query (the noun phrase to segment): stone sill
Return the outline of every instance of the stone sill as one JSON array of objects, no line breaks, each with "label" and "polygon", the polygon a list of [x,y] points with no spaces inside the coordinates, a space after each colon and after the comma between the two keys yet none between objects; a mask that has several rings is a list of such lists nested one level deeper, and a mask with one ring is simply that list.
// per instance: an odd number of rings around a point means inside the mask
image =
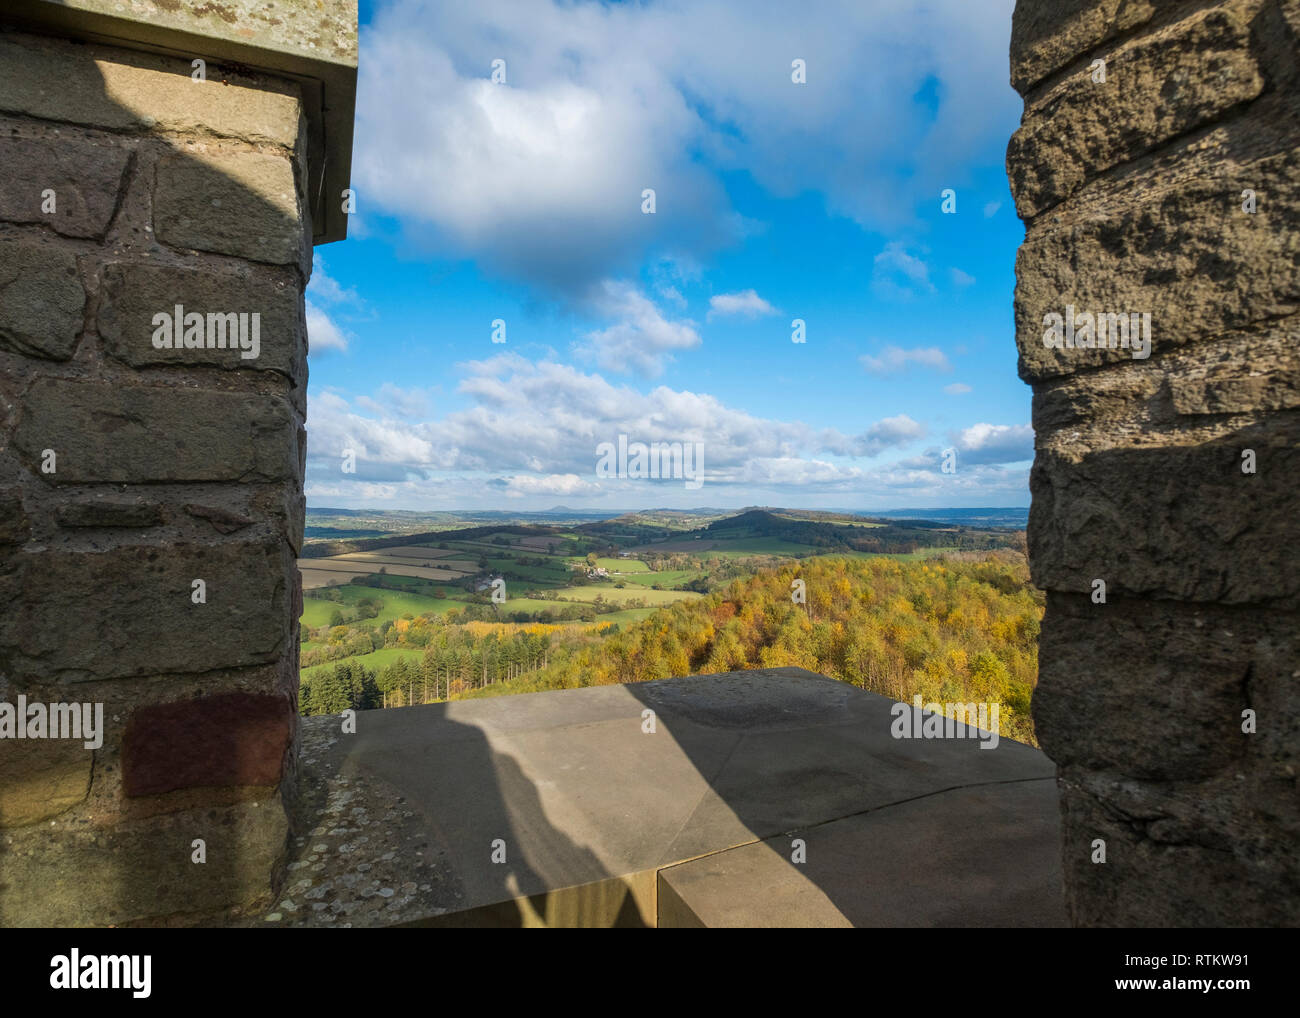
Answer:
[{"label": "stone sill", "polygon": [[357,64],[357,0],[281,0],[271,8],[261,0],[227,0],[220,4],[197,0],[6,0],[1,13],[4,19],[31,31],[193,60],[234,64],[297,81],[302,88],[303,106],[309,123],[308,180],[315,245],[345,239],[348,218],[342,210],[341,192],[350,186]]},{"label": "stone sill", "polygon": [[[893,701],[799,669],[782,668],[361,712],[353,736],[333,717],[304,720],[302,759],[303,818],[277,905],[244,925],[319,926],[1064,926],[1055,768],[1040,751],[1007,739],[984,751],[979,739],[893,739]],[[795,837],[805,841],[806,863],[790,861]],[[506,862],[492,862],[494,840],[504,841]],[[655,711],[655,733],[642,731],[645,710]]]}]

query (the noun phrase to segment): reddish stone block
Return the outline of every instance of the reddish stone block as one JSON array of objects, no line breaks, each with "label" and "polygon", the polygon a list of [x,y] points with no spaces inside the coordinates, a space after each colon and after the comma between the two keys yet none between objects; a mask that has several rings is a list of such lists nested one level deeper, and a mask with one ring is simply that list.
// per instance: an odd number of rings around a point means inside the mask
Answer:
[{"label": "reddish stone block", "polygon": [[180,789],[200,787],[273,786],[279,784],[285,752],[291,736],[292,704],[284,697],[239,693],[233,693],[140,708],[132,714],[125,733],[122,753],[124,793],[133,797],[160,794]]}]

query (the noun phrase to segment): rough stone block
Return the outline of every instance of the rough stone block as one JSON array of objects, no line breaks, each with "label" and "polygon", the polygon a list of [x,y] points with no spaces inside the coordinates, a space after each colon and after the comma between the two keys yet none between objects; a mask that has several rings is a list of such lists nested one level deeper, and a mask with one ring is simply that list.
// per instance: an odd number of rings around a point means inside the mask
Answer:
[{"label": "rough stone block", "polygon": [[1300,405],[1300,315],[1231,333],[1211,344],[1187,345],[1161,357],[1154,365],[1143,361],[1120,362],[1101,372],[1083,372],[1035,387],[1032,420],[1037,446],[1074,457],[1128,443],[1145,446],[1204,444],[1261,421],[1265,413]]},{"label": "rough stone block", "polygon": [[[1296,828],[1258,822],[1243,782],[1236,795],[1225,795],[1222,800],[1207,800],[1199,788],[1183,796],[1163,783],[1089,781],[1088,776],[1064,772],[1061,777],[1066,903],[1074,925],[1090,927],[1179,928],[1270,927],[1295,926],[1294,903],[1300,895],[1300,869],[1294,854],[1278,848],[1296,843]],[[1217,808],[1237,821],[1227,828],[1206,821],[1205,811]],[[1092,862],[1095,840],[1105,841],[1106,863]]]},{"label": "rough stone block", "polygon": [[[284,856],[289,829],[285,810],[277,795],[256,801],[161,815],[110,827],[94,825],[33,826],[11,834],[0,846],[3,861],[0,925],[54,927],[175,922],[254,911],[272,903],[273,877]],[[205,841],[207,861],[202,866],[192,861],[194,839]]]},{"label": "rough stone block", "polygon": [[49,483],[142,483],[172,481],[273,481],[297,478],[296,432],[292,415],[283,398],[176,387],[126,387],[116,383],[46,378],[32,384],[14,439],[14,449],[27,457],[33,471],[38,473],[43,449],[56,451],[55,473],[39,475]]},{"label": "rough stone block", "polygon": [[[1108,595],[1131,594],[1232,605],[1274,600],[1294,604],[1300,601],[1300,557],[1291,552],[1300,542],[1300,514],[1296,514],[1293,479],[1300,474],[1300,418],[1269,427],[1255,426],[1215,441],[1193,445],[1122,446],[1100,450],[1077,449],[1070,453],[1040,446],[1030,478],[1032,503],[1027,534],[1033,582],[1047,590],[1091,593],[1094,579],[1104,579]],[[1256,473],[1244,473],[1242,451],[1254,450]]]},{"label": "rough stone block", "polygon": [[197,787],[275,786],[280,779],[284,755],[291,735],[291,704],[284,697],[239,693],[231,693],[186,701],[146,706],[134,711],[127,725],[122,748],[123,785],[127,796],[144,796]]},{"label": "rough stone block", "polygon": [[159,525],[162,521],[161,507],[158,503],[137,499],[121,499],[98,497],[62,504],[57,511],[56,518],[60,526],[71,528],[139,528]]},{"label": "rough stone block", "polygon": [[1158,10],[1176,7],[1183,0],[1018,0],[1013,13],[1011,39],[1011,84],[1023,96],[1033,85],[1111,39],[1149,21]]},{"label": "rough stone block", "polygon": [[1007,157],[1012,192],[1021,218],[1032,218],[1074,193],[1089,179],[1140,156],[1262,92],[1266,80],[1250,49],[1250,23],[1240,8],[1224,7],[1207,10],[1112,52],[1098,54],[1106,59],[1106,83],[1094,82],[1087,67],[1069,77],[1025,113],[1022,125],[1009,142]]},{"label": "rough stone block", "polygon": [[[0,656],[12,653],[15,669],[71,680],[198,672],[272,662],[283,652],[291,623],[289,577],[291,563],[280,541],[250,541],[216,544],[131,545],[106,551],[49,550],[19,557],[26,560],[22,595],[0,621]],[[206,603],[193,603],[195,579],[204,580]]]},{"label": "rough stone block", "polygon": [[1300,39],[1300,0],[1281,0],[1279,7],[1293,35]]},{"label": "rough stone block", "polygon": [[89,790],[93,764],[93,750],[85,748],[84,741],[61,739],[21,740],[6,738],[0,740],[0,828],[19,827],[60,815],[84,800]]},{"label": "rough stone block", "polygon": [[[1300,215],[1300,183],[1290,169],[1298,153],[1294,150],[1242,164],[1189,153],[1179,177],[1094,194],[1086,207],[1071,207],[1066,221],[1058,224],[1041,219],[1030,228],[1017,256],[1017,284],[1014,306],[1021,378],[1033,382],[1107,364],[1134,361],[1131,349],[1051,349],[1044,344],[1046,314],[1065,315],[1067,306],[1092,315],[1150,313],[1150,356],[1155,359],[1177,348],[1289,315],[1300,305],[1300,234],[1291,225]],[[1262,201],[1255,215],[1241,211],[1241,191],[1248,186],[1257,191]]]},{"label": "rough stone block", "polygon": [[20,545],[26,541],[30,532],[30,526],[24,508],[20,491],[15,487],[0,488],[0,547]]},{"label": "rough stone block", "polygon": [[195,504],[186,504],[184,508],[187,514],[195,518],[204,520],[217,532],[223,534],[231,534],[252,525],[256,522],[253,518],[227,511],[218,507]]},{"label": "rough stone block", "polygon": [[0,242],[0,346],[20,353],[48,359],[65,360],[71,357],[82,327],[85,296],[75,256],[69,251],[53,245],[4,240]]},{"label": "rough stone block", "polygon": [[[292,281],[267,275],[270,270],[214,271],[153,264],[113,263],[104,267],[97,326],[110,355],[133,366],[173,365],[180,366],[200,365],[278,371],[294,380],[305,377],[305,332],[301,319],[299,289]],[[235,338],[235,330],[225,327],[227,348],[161,349],[154,347],[154,316],[163,313],[175,318],[177,304],[183,307],[185,316],[195,312],[204,315],[205,333],[208,315],[248,314],[251,340],[251,314],[259,314],[257,357],[246,357]],[[214,325],[228,326],[228,319],[214,318]]]},{"label": "rough stone block", "polygon": [[[1278,373],[1270,375],[1256,374],[1211,378],[1179,379],[1171,382],[1172,399],[1177,413],[1188,416],[1237,413],[1300,408],[1300,375]],[[1243,366],[1241,370],[1255,370],[1252,364],[1249,369]]]},{"label": "rough stone block", "polygon": [[[62,235],[80,238],[102,238],[113,216],[131,152],[114,136],[67,135],[34,138],[15,136],[0,137],[0,166],[4,166],[7,179],[0,191],[0,221],[46,224]],[[46,190],[53,190],[54,212],[46,212]]]},{"label": "rough stone block", "polygon": [[210,66],[208,81],[194,82],[189,62],[106,47],[73,45],[60,41],[15,33],[0,37],[0,110],[45,119],[124,130],[156,131],[219,136],[292,147],[298,138],[301,99],[296,84],[274,78],[224,75],[219,65]]},{"label": "rough stone block", "polygon": [[[1036,736],[1060,769],[1067,904],[1078,925],[1189,927],[1295,925],[1300,865],[1290,847],[1300,841],[1300,565],[1292,551],[1300,534],[1293,493],[1300,464],[1300,319],[1300,263],[1296,40],[1298,0],[1229,0],[1217,3],[1097,0],[1018,0],[1012,39],[1012,81],[1027,99],[1022,126],[1007,148],[1012,192],[1029,229],[1018,256],[1015,313],[1021,377],[1034,384],[1035,459],[1028,541],[1033,580],[1048,591],[1033,706]],[[1089,315],[1151,315],[1151,359],[1105,344],[1055,350],[1044,344],[1045,316],[1068,310]],[[1091,61],[1106,59],[1106,83],[1090,80]],[[1104,604],[1093,601],[1093,580],[1107,584]],[[1106,844],[1104,865],[1092,858],[1099,840]]]},{"label": "rough stone block", "polygon": [[154,197],[154,231],[160,241],[179,248],[221,253],[261,262],[292,265],[303,261],[307,241],[298,205],[293,163],[286,157],[257,152],[212,150],[189,150],[162,158],[157,164]]},{"label": "rough stone block", "polygon": [[[1236,770],[1266,770],[1294,782],[1300,754],[1295,738],[1300,727],[1286,708],[1297,706],[1293,674],[1300,659],[1300,630],[1295,612],[1110,597],[1106,604],[1094,604],[1086,596],[1049,593],[1039,646],[1039,676],[1032,705],[1036,735],[1044,751],[1061,767],[1073,767],[1149,781],[1197,781],[1223,773],[1234,781]],[[1258,734],[1242,733],[1244,709],[1258,712]]]}]

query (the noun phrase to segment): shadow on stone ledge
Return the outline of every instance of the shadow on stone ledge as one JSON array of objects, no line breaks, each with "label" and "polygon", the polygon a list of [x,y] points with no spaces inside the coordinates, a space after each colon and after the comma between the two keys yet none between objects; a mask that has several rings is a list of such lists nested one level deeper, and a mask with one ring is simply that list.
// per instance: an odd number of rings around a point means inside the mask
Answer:
[{"label": "shadow on stone ledge", "polygon": [[[282,900],[263,920],[283,925],[558,926],[1063,925],[1055,769],[1038,750],[1004,739],[984,750],[979,739],[894,739],[892,701],[799,669],[771,669],[361,712],[355,735],[341,734],[337,717],[304,722],[302,802],[311,815],[311,834],[298,840]],[[791,862],[794,838],[804,840],[806,862]]]}]

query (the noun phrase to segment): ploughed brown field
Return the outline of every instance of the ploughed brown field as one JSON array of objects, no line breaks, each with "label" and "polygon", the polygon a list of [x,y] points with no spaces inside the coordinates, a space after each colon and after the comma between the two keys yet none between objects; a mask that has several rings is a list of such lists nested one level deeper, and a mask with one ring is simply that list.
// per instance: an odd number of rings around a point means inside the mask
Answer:
[{"label": "ploughed brown field", "polygon": [[476,571],[477,565],[469,560],[452,558],[458,553],[450,550],[413,546],[401,546],[370,552],[354,552],[326,558],[298,559],[298,566],[302,574],[304,589],[311,589],[337,583],[348,583],[354,576],[380,572],[381,567],[388,575],[406,576],[434,580],[457,580]]}]

